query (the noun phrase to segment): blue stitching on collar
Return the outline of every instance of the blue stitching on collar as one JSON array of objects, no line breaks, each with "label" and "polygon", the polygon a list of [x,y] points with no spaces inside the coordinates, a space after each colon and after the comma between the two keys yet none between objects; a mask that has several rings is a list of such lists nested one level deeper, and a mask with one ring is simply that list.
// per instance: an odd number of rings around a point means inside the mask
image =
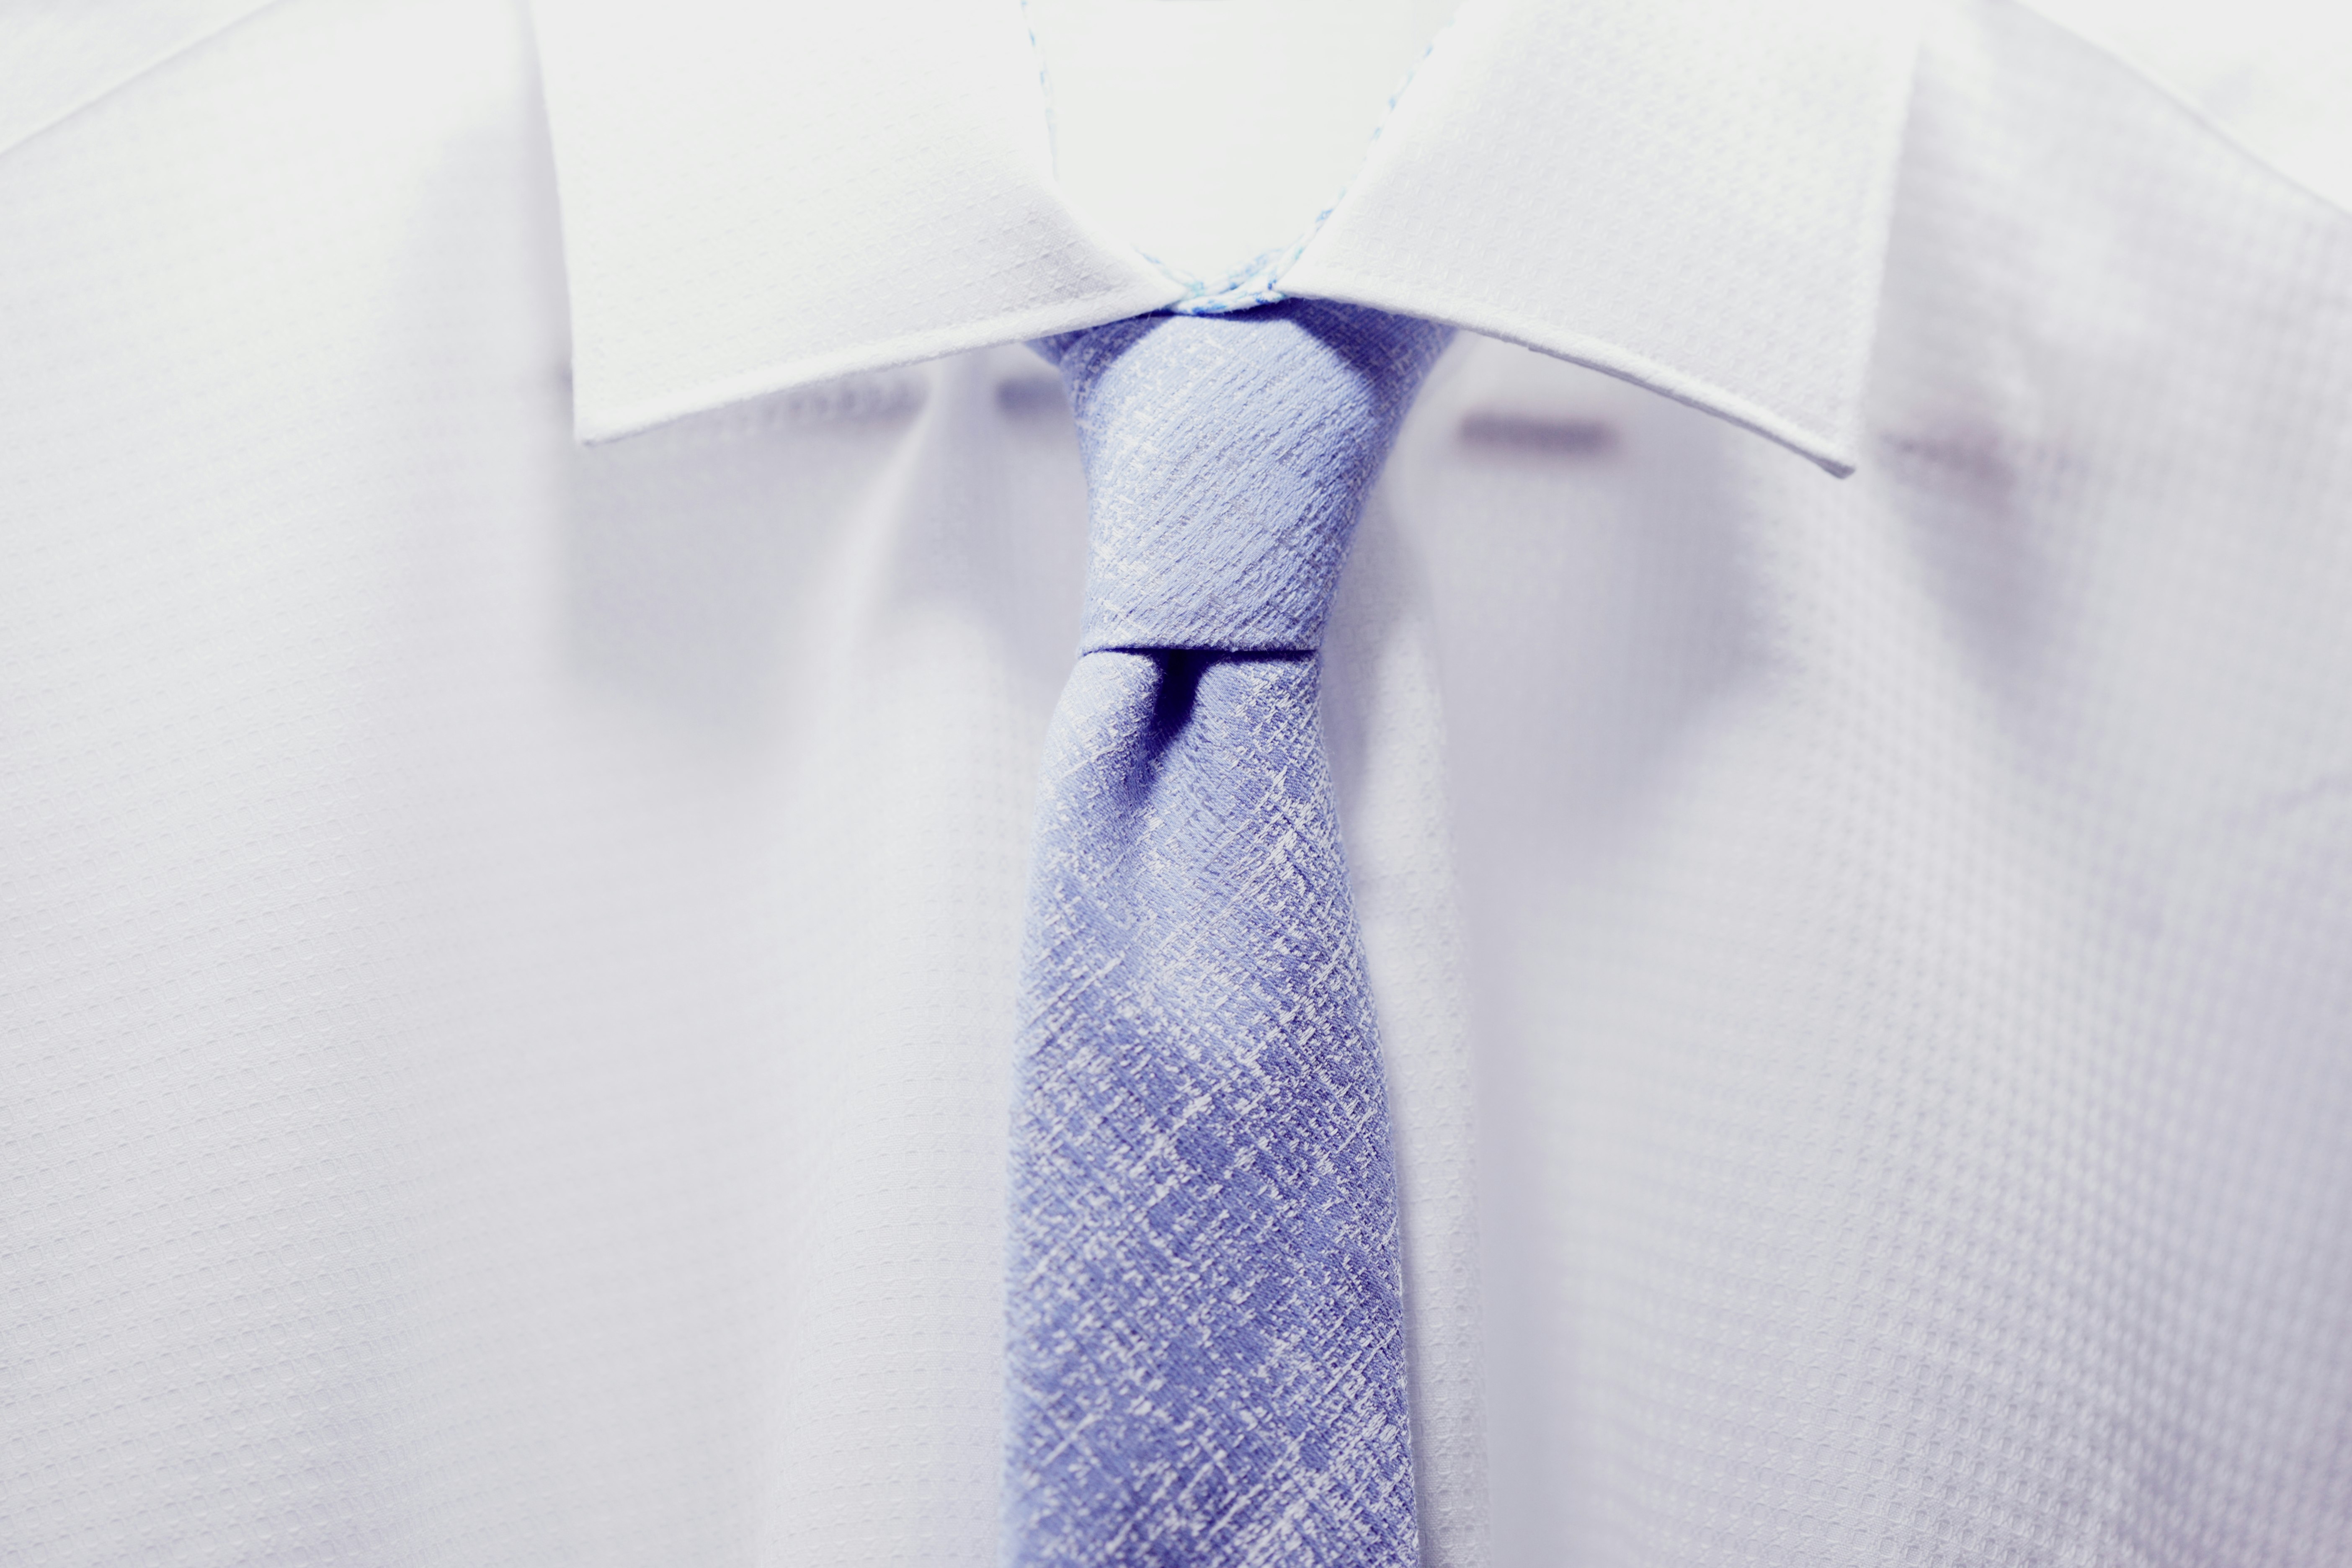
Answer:
[{"label": "blue stitching on collar", "polygon": [[[1352,178],[1342,184],[1291,244],[1257,254],[1215,280],[1205,280],[1137,247],[1135,253],[1186,291],[1181,299],[1161,309],[1168,314],[1214,315],[1237,312],[1280,301],[1288,297],[1278,288],[1279,279],[1300,257],[1351,188]],[[1450,16],[1397,83],[1366,146],[1365,162],[1392,120],[1396,106],[1421,69],[1454,26]],[[1019,0],[1036,65],[1047,124],[1049,150],[1058,166],[1058,151],[1052,83],[1042,46],[1030,16],[1030,0]]]},{"label": "blue stitching on collar", "polygon": [[[1280,278],[1295,264],[1351,188],[1353,177],[1340,185],[1292,244],[1255,255],[1213,283],[1202,281],[1146,254],[1146,259],[1188,289],[1185,296],[1164,309],[1171,314],[1210,315],[1230,313],[1279,301],[1287,297],[1278,287]],[[1361,165],[1388,128],[1399,102],[1423,65],[1454,27],[1451,16],[1398,81],[1367,144]]]}]

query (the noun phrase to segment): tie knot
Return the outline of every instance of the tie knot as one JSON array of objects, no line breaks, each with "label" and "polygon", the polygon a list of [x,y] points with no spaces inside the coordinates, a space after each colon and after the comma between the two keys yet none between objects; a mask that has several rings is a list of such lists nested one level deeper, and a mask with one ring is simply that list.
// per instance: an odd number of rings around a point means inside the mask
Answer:
[{"label": "tie knot", "polygon": [[1307,651],[1318,647],[1352,533],[1403,414],[1452,330],[1417,320],[1328,301],[1291,301],[1230,315],[1139,317],[1045,341],[1037,347],[1060,367],[1076,412],[1090,495],[1089,563],[1082,649],[1180,647],[1240,652]]}]

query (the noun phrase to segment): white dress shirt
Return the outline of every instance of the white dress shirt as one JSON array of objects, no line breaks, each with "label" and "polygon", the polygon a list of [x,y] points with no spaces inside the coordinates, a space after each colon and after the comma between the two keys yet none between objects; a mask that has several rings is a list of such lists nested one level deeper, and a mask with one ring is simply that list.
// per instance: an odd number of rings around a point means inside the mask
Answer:
[{"label": "white dress shirt", "polygon": [[[996,1557],[1007,1079],[1018,924],[1040,743],[1076,633],[1086,498],[1066,404],[1026,336],[1276,291],[1374,303],[1466,328],[1422,397],[1368,514],[1327,648],[1327,724],[1388,1063],[1405,1204],[1417,1478],[1431,1564],[2339,1563],[2352,1549],[2352,221],[2320,108],[2281,128],[2076,2],[1387,4],[1352,25],[1270,5],[667,5],[148,2],[102,22],[20,21],[0,133],[0,794],[8,830],[0,899],[0,1558],[37,1563],[987,1564]],[[2307,73],[2283,33],[2244,58]]]}]

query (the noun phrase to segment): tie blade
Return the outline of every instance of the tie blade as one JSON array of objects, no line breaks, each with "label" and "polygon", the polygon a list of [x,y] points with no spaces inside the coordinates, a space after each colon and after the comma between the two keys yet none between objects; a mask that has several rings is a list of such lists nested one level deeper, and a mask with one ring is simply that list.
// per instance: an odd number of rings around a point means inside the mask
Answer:
[{"label": "tie blade", "polygon": [[1048,749],[1033,879],[1012,1158],[1007,1555],[1016,1564],[1324,1565],[1405,1568],[1417,1562],[1396,1197],[1380,1055],[1317,717],[1316,649],[1358,518],[1413,394],[1449,335],[1443,328],[1356,307],[1295,301],[1235,315],[1130,320],[1039,345],[1059,365],[1077,416],[1092,509],[1085,652],[1063,697]]},{"label": "tie blade", "polygon": [[1412,1563],[1415,1558],[1396,1203],[1381,1063],[1318,726],[1313,658],[1095,653],[1081,659],[1057,716],[1039,830],[1013,1142],[1007,1555],[1016,1563]]}]

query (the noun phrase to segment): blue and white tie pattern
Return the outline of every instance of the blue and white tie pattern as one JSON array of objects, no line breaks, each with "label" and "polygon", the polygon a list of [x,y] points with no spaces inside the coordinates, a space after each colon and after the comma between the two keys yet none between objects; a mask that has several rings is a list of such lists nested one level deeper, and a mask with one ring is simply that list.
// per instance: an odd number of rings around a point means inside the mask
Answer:
[{"label": "blue and white tie pattern", "polygon": [[1076,410],[1093,508],[1082,649],[1049,737],[1031,890],[1012,1158],[1006,1558],[1022,1568],[1071,1565],[1410,1565],[1417,1562],[1396,1195],[1380,1053],[1318,725],[1317,647],[1363,500],[1447,329],[1356,307],[1297,300],[1234,315],[1137,318],[1038,344],[1060,367]]}]

